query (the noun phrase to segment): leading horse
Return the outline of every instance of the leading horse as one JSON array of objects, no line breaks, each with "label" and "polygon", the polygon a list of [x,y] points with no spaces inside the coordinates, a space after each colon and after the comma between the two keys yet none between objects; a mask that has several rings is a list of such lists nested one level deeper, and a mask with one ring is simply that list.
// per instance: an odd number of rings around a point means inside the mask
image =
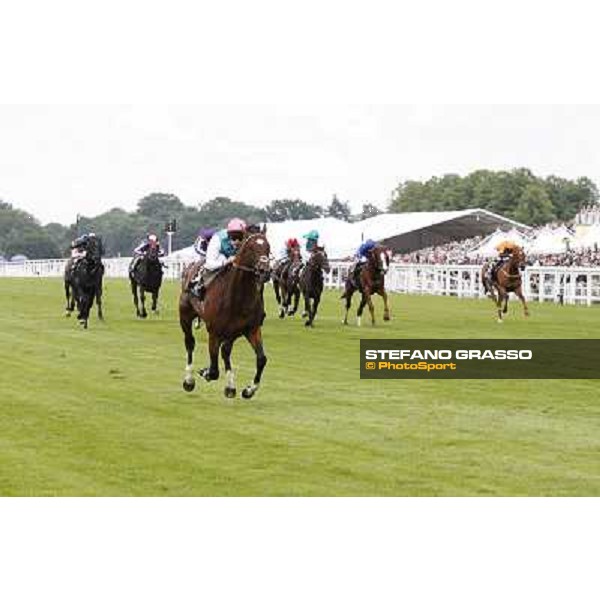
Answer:
[{"label": "leading horse", "polygon": [[163,266],[160,260],[159,253],[159,247],[156,241],[151,241],[148,249],[144,255],[139,260],[133,259],[132,263],[129,270],[129,277],[134,305],[136,309],[137,318],[147,318],[148,314],[145,305],[145,293],[148,292],[152,295],[152,304],[151,309],[154,313],[158,313],[157,305],[163,274]]},{"label": "leading horse", "polygon": [[263,285],[269,278],[270,246],[264,234],[254,233],[245,237],[232,264],[217,273],[211,283],[207,285],[203,302],[189,291],[194,270],[190,269],[183,281],[179,304],[180,325],[184,335],[187,360],[183,389],[189,393],[194,389],[193,356],[195,341],[193,333],[193,321],[197,318],[205,323],[208,334],[208,348],[210,359],[210,366],[198,372],[208,382],[219,378],[219,350],[224,362],[227,378],[224,393],[228,399],[236,396],[235,381],[231,363],[231,354],[234,342],[241,336],[245,336],[256,354],[256,372],[252,383],[243,389],[242,397],[246,399],[253,397],[259,387],[267,359],[264,352],[261,329],[264,317]]},{"label": "leading horse", "polygon": [[346,310],[343,324],[348,325],[348,315],[353,294],[358,290],[361,294],[361,300],[357,312],[357,325],[360,326],[362,315],[365,305],[368,305],[373,327],[375,323],[375,311],[371,295],[378,294],[383,298],[384,306],[384,321],[390,321],[390,314],[387,293],[385,289],[385,276],[389,268],[390,260],[390,250],[378,244],[367,253],[367,263],[359,270],[358,281],[354,280],[352,272],[347,278],[344,292],[341,299],[345,300],[345,306]]},{"label": "leading horse", "polygon": [[489,265],[484,265],[481,272],[481,279],[485,292],[488,293],[497,306],[498,322],[503,323],[503,314],[507,313],[509,294],[511,291],[519,298],[522,304],[525,318],[529,316],[529,312],[527,304],[522,291],[522,282],[521,271],[525,266],[526,261],[524,252],[521,248],[517,248],[510,256],[506,262],[498,267],[495,274],[490,274]]}]

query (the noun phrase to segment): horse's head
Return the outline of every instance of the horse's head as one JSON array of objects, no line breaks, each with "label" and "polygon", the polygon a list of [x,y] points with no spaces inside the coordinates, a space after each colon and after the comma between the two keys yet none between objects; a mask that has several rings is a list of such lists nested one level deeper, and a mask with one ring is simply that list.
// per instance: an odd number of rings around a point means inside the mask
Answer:
[{"label": "horse's head", "polygon": [[295,246],[291,248],[290,253],[290,259],[292,264],[297,264],[302,262],[302,257],[301,250],[299,246]]},{"label": "horse's head", "polygon": [[513,252],[510,260],[519,270],[523,270],[526,265],[526,258],[524,250],[520,247],[517,247]]},{"label": "horse's head", "polygon": [[330,271],[330,266],[325,248],[321,246],[316,246],[313,250],[311,254],[310,261],[314,266],[318,267],[328,274]]},{"label": "horse's head", "polygon": [[154,262],[158,262],[159,258],[159,243],[155,240],[150,240],[149,243],[148,249],[146,252],[146,256],[150,261]]},{"label": "horse's head", "polygon": [[264,234],[260,233],[245,235],[234,262],[234,267],[247,271],[253,272],[262,284],[269,280],[270,272],[270,245]]},{"label": "horse's head", "polygon": [[389,269],[390,259],[390,250],[382,245],[377,245],[368,252],[368,259],[374,271],[383,273],[385,275]]}]

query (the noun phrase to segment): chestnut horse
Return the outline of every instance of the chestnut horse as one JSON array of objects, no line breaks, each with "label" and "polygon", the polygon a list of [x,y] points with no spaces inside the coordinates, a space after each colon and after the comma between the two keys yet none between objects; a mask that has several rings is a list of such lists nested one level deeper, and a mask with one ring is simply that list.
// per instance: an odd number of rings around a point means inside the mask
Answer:
[{"label": "chestnut horse", "polygon": [[210,366],[197,372],[207,381],[219,379],[219,349],[224,362],[227,378],[224,393],[228,399],[236,396],[235,382],[231,362],[231,353],[234,342],[241,336],[246,337],[256,353],[256,372],[253,382],[243,389],[242,397],[248,399],[254,395],[259,387],[263,370],[267,362],[263,347],[261,328],[264,318],[263,286],[270,274],[269,262],[270,248],[264,233],[249,234],[244,238],[232,264],[217,273],[206,288],[204,300],[200,301],[188,291],[196,269],[189,269],[183,281],[179,302],[180,325],[185,337],[185,345],[187,353],[187,362],[183,387],[188,393],[194,389],[193,356],[195,341],[193,333],[193,322],[197,318],[205,323],[208,334],[208,348],[210,359]]},{"label": "chestnut horse", "polygon": [[[529,316],[529,312],[527,304],[522,291],[522,285],[521,270],[525,265],[525,255],[522,249],[518,248],[511,255],[507,261],[498,268],[493,279],[489,271],[489,265],[484,265],[481,272],[481,279],[485,292],[488,293],[497,306],[498,316],[498,322],[502,324],[503,320],[502,315],[507,313],[507,307],[510,292],[514,292],[521,302],[523,306],[525,318]],[[498,292],[497,298],[494,290]],[[504,307],[501,306],[504,300]]]},{"label": "chestnut horse", "polygon": [[354,280],[353,273],[350,273],[346,281],[345,290],[341,298],[345,300],[345,306],[346,310],[343,324],[348,325],[348,313],[351,306],[351,300],[354,293],[360,290],[362,297],[357,313],[357,325],[361,326],[361,318],[365,305],[368,305],[373,327],[375,323],[375,312],[372,298],[372,294],[378,294],[383,298],[384,306],[384,321],[390,321],[390,315],[387,292],[385,290],[385,276],[389,268],[390,258],[390,250],[378,244],[367,253],[367,261],[362,267],[359,273],[358,281]]}]

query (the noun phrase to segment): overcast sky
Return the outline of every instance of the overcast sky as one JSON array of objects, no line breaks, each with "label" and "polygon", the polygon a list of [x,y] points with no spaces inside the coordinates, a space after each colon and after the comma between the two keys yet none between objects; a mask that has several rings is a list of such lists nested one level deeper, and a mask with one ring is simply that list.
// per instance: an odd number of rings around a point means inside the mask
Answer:
[{"label": "overcast sky", "polygon": [[466,174],[478,168],[507,169],[524,166],[541,176],[554,174],[570,178],[587,175],[600,185],[600,106],[463,105],[447,106],[229,106],[0,106],[0,198],[34,214],[41,222],[73,223],[78,212],[91,217],[115,206],[133,211],[138,200],[152,191],[176,193],[186,205],[194,205],[220,195],[260,206],[277,198],[299,198],[312,203],[327,204],[334,193],[357,211],[365,201],[384,207],[398,181],[453,173]]}]

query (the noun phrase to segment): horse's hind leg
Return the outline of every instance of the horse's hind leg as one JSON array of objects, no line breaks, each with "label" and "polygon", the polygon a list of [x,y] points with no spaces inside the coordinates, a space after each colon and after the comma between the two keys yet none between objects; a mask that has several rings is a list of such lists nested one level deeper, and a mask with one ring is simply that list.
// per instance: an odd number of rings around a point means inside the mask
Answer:
[{"label": "horse's hind leg", "polygon": [[228,398],[234,398],[236,395],[235,378],[231,363],[231,355],[233,344],[232,340],[226,340],[221,347],[221,355],[224,362],[226,373],[226,386],[224,389],[224,395]]},{"label": "horse's hind leg", "polygon": [[195,347],[195,339],[193,334],[192,323],[195,317],[195,315],[189,311],[186,311],[180,307],[180,325],[184,335],[184,341],[187,354],[187,360],[184,379],[183,383],[183,387],[186,392],[191,392],[195,387],[195,381],[193,371],[193,355]]},{"label": "horse's hind leg", "polygon": [[369,309],[370,314],[373,327],[374,325],[375,327],[375,311],[370,290],[366,290],[365,292],[366,302]]},{"label": "horse's hind leg", "polygon": [[139,303],[137,287],[137,284],[134,279],[130,280],[131,285],[131,289],[133,297],[133,301],[136,311],[136,316],[141,318],[141,314],[139,308]]},{"label": "horse's hind leg", "polygon": [[71,287],[69,283],[65,282],[64,286],[66,299],[65,316],[70,317],[73,310],[74,310],[74,306],[75,302],[74,295],[75,294],[71,295]]},{"label": "horse's hind leg", "polygon": [[509,293],[507,292],[504,299],[503,313],[506,314],[508,309]]},{"label": "horse's hind leg", "polygon": [[363,310],[367,303],[366,297],[364,293],[363,293],[357,312],[357,326],[361,327],[361,322]]},{"label": "horse's hind leg", "polygon": [[146,299],[145,295],[145,291],[144,287],[140,287],[140,298],[142,310],[141,309],[141,314],[140,316],[145,319],[148,316],[145,305],[145,299]]},{"label": "horse's hind leg", "polygon": [[262,374],[267,362],[267,358],[264,351],[260,326],[253,331],[245,336],[253,348],[256,355],[256,371],[253,383],[244,388],[242,392],[242,397],[246,399],[252,398],[258,389],[261,381]]},{"label": "horse's hind leg", "polygon": [[519,286],[515,292],[515,293],[521,302],[523,306],[524,314],[525,318],[529,316],[529,312],[527,303],[524,297],[521,286]]},{"label": "horse's hind leg", "polygon": [[499,289],[498,288],[498,292],[496,302],[498,318],[498,322],[501,323],[503,322],[502,313],[502,303],[504,299],[504,294],[506,293]]},{"label": "horse's hind leg", "polygon": [[295,315],[298,309],[299,301],[300,297],[300,293],[299,289],[296,289],[294,293],[294,303],[293,310],[291,314]]},{"label": "horse's hind leg", "polygon": [[103,311],[102,301],[103,291],[102,285],[101,283],[97,290],[96,295],[97,311],[99,320],[102,321],[104,320]]},{"label": "horse's hind leg", "polygon": [[348,325],[348,316],[351,305],[352,297],[354,293],[354,289],[347,285],[344,295],[342,297],[345,301],[345,314],[344,318],[342,322],[344,325]]}]

